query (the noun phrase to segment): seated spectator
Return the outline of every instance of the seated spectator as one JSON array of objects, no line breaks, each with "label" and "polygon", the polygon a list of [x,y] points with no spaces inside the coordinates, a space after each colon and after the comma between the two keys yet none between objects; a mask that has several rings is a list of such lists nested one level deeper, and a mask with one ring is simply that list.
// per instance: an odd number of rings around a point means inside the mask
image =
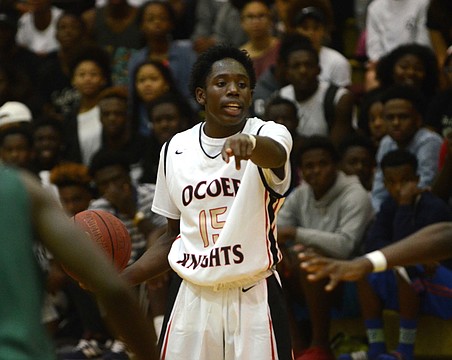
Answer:
[{"label": "seated spectator", "polygon": [[152,127],[152,122],[150,121],[147,106],[154,100],[166,93],[179,94],[173,79],[170,69],[160,61],[150,60],[146,60],[137,65],[136,69],[131,75],[131,79],[129,89],[129,110],[132,120],[132,128],[134,132],[138,132],[143,135],[147,136],[151,133]]},{"label": "seated spectator", "polygon": [[428,103],[431,99],[439,90],[439,75],[436,57],[432,50],[428,46],[417,44],[406,44],[397,47],[380,59],[376,71],[376,76],[380,87],[385,89],[393,85],[403,85],[412,86],[421,92],[428,105]]},{"label": "seated spectator", "polygon": [[[133,55],[130,59],[128,65],[128,74],[134,74],[138,65],[144,61],[149,60],[160,61],[169,67],[178,91],[186,97],[190,98],[188,86],[191,69],[197,56],[190,41],[186,40],[171,40],[171,33],[175,25],[175,14],[173,9],[169,3],[165,1],[158,0],[145,3],[140,10],[140,14],[139,18],[141,30],[144,36],[146,45]],[[129,91],[133,86],[133,82],[129,82]]]},{"label": "seated spectator", "polygon": [[351,85],[351,66],[346,57],[337,51],[324,45],[327,34],[327,19],[323,12],[318,8],[312,6],[301,9],[295,17],[295,28],[298,33],[309,38],[319,55],[319,63],[321,71],[319,75],[319,80],[327,81],[341,87],[347,87]]},{"label": "seated spectator", "polygon": [[428,1],[422,0],[402,0],[398,1],[388,0],[377,0],[370,3],[367,9],[366,24],[366,50],[369,61],[368,70],[366,77],[366,88],[369,90],[376,86],[375,79],[375,69],[380,59],[397,47],[406,44],[415,43],[429,48],[431,44],[426,25],[426,20]]},{"label": "seated spectator", "polygon": [[370,138],[375,147],[378,148],[380,141],[387,133],[386,123],[383,118],[383,105],[381,101],[381,97],[384,92],[383,88],[376,88],[366,93],[361,100],[358,117],[358,127],[357,131],[363,135]]},{"label": "seated spectator", "polygon": [[19,24],[16,38],[18,44],[25,47],[36,54],[42,57],[46,56],[51,52],[57,50],[59,46],[55,36],[56,30],[56,22],[63,11],[59,8],[52,6],[52,0],[46,0],[36,1],[28,0],[29,6],[29,11],[22,15],[19,20]]},{"label": "seated spectator", "polygon": [[427,11],[427,20],[426,24],[430,37],[431,43],[440,67],[443,65],[448,54],[447,53],[448,48],[452,45],[452,3],[447,0],[430,0]]},{"label": "seated spectator", "polygon": [[101,147],[101,132],[100,111],[98,105],[98,95],[110,83],[110,62],[107,54],[102,48],[95,46],[83,47],[74,58],[72,62],[70,71],[72,84],[79,94],[79,101],[74,104],[70,115],[64,120],[66,151],[65,157],[69,160],[84,163],[85,165],[89,164],[91,157]]},{"label": "seated spectator", "polygon": [[452,102],[450,101],[452,94],[452,53],[446,57],[444,65],[441,67],[445,76],[445,85],[442,91],[432,97],[427,110],[425,118],[425,125],[438,133],[438,134],[443,135],[444,131],[449,128],[452,128]]},{"label": "seated spectator", "polygon": [[[369,197],[367,192],[360,183],[356,176],[348,176],[338,169],[338,155],[331,141],[327,138],[319,136],[313,136],[304,140],[298,155],[299,165],[303,178],[303,183],[294,189],[288,196],[279,214],[278,223],[278,242],[296,253],[307,247],[312,247],[322,254],[341,259],[346,259],[350,257],[358,250],[366,228],[373,214]],[[327,281],[312,283],[306,279],[306,273],[302,272],[295,260],[295,265],[291,270],[290,278],[284,280],[290,284],[288,287],[296,292],[302,291],[309,313],[312,326],[312,339],[310,347],[297,359],[334,359],[329,344],[330,311],[336,294],[325,292],[324,287]],[[289,297],[296,301],[301,300],[297,297],[289,291]],[[295,348],[297,352],[303,349]]]},{"label": "seated spectator", "polygon": [[253,0],[244,5],[241,11],[241,25],[248,37],[248,41],[240,46],[242,49],[247,51],[252,59],[257,79],[268,68],[276,63],[279,47],[279,39],[273,35],[273,25],[271,15],[271,9],[265,0]]},{"label": "seated spectator", "polygon": [[365,189],[370,192],[372,187],[374,171],[375,171],[375,155],[376,149],[371,141],[366,137],[354,134],[345,138],[338,146],[338,150],[340,161],[340,169],[347,175],[356,175]]},{"label": "seated spectator", "polygon": [[384,186],[383,175],[380,165],[381,160],[385,154],[392,150],[399,149],[405,149],[415,155],[418,163],[418,172],[420,177],[419,186],[424,187],[431,185],[438,171],[438,164],[439,152],[442,141],[441,137],[437,134],[422,127],[423,123],[423,115],[425,107],[422,96],[415,88],[407,86],[395,86],[388,89],[382,97],[383,109],[383,115],[387,125],[388,134],[381,140],[376,156],[377,166],[377,170],[374,179],[372,190],[372,203],[375,211],[378,211],[382,202],[388,194]]},{"label": "seated spectator", "polygon": [[143,39],[141,35],[139,22],[139,8],[133,5],[127,0],[108,0],[103,4],[92,8],[82,14],[82,18],[87,25],[88,35],[95,43],[103,48],[110,55],[112,73],[111,78],[113,85],[126,86],[128,82],[127,65],[130,58],[135,51],[143,46]]},{"label": "seated spectator", "polygon": [[286,53],[287,65],[286,74],[289,84],[275,93],[280,96],[297,102],[299,123],[297,129],[298,134],[303,136],[318,135],[328,136],[336,146],[352,129],[353,96],[348,90],[318,79],[320,71],[318,54],[308,39],[300,35],[299,41],[293,44],[292,48]]},{"label": "seated spectator", "polygon": [[120,87],[110,87],[103,90],[99,95],[98,100],[98,104],[100,111],[100,121],[102,125],[102,142],[101,149],[121,152],[127,156],[130,164],[132,179],[136,181],[142,174],[141,164],[145,150],[148,145],[148,139],[137,132],[133,132],[131,120],[127,113],[128,100],[127,89]]},{"label": "seated spectator", "polygon": [[[420,278],[432,276],[431,272],[424,267],[416,266],[373,273],[366,278],[358,281],[358,290],[362,313],[364,318],[369,344],[368,353],[363,355],[369,359],[396,360],[400,358],[410,360],[414,359],[414,350],[417,326],[417,321],[421,304],[421,295],[418,282]],[[402,239],[429,225],[434,223],[452,220],[452,212],[443,201],[424,189],[418,188],[419,182],[416,156],[405,150],[400,149],[387,152],[382,159],[380,166],[382,170],[386,189],[390,195],[382,204],[368,233],[365,245],[365,252],[377,250]],[[399,343],[394,353],[387,353],[384,335],[382,312],[384,308],[398,310],[400,315]],[[359,354],[344,354],[339,357],[340,360],[352,360]]]},{"label": "seated spectator", "polygon": [[300,184],[301,181],[299,173],[298,158],[298,152],[304,138],[297,133],[298,120],[296,104],[292,101],[281,97],[273,97],[266,106],[264,117],[264,120],[271,121],[284,125],[289,131],[292,137],[293,143],[292,150],[290,155],[291,171],[291,184],[289,189],[290,191]]},{"label": "seated spectator", "polygon": [[195,122],[195,116],[189,104],[181,97],[171,93],[167,93],[158,97],[150,103],[148,107],[149,115],[153,130],[147,143],[147,148],[142,161],[143,174],[140,180],[141,183],[156,183],[161,148],[165,142],[169,141],[175,134],[191,127]]}]

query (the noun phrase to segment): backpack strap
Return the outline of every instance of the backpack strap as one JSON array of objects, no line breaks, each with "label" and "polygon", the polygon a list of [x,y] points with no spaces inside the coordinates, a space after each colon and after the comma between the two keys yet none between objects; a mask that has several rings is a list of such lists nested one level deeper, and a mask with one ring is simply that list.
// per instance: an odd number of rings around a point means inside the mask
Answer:
[{"label": "backpack strap", "polygon": [[325,93],[323,104],[323,109],[325,118],[327,122],[328,128],[330,129],[332,124],[334,120],[335,110],[335,105],[334,101],[336,94],[339,89],[339,87],[338,86],[334,84],[330,84]]}]

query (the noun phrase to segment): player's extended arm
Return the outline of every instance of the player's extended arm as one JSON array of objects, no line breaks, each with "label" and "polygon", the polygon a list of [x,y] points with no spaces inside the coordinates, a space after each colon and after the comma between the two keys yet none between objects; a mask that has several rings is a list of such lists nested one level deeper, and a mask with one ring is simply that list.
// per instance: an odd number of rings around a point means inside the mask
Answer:
[{"label": "player's extended arm", "polygon": [[222,156],[225,161],[229,162],[231,156],[235,157],[236,167],[239,171],[241,160],[252,160],[258,167],[272,169],[279,178],[284,179],[284,168],[287,158],[286,152],[283,146],[276,141],[266,136],[261,136],[245,134],[237,134],[237,135],[230,137],[225,143],[223,147]]},{"label": "player's extended arm", "polygon": [[130,284],[135,285],[157,276],[170,269],[170,268],[167,258],[172,244],[175,239],[180,233],[180,224],[179,220],[167,219],[167,229],[163,234],[154,241],[152,241],[148,249],[138,260],[123,271],[121,275]]},{"label": "player's extended arm", "polygon": [[[387,268],[391,268],[397,266],[404,266],[443,260],[452,258],[452,222],[443,222],[428,226],[409,236],[393,244],[380,249],[386,260]],[[357,280],[374,271],[374,266],[370,260],[364,256],[350,261],[340,261],[323,257],[308,253],[298,255],[302,262],[299,266],[311,273],[308,278],[313,281],[328,277],[331,279],[326,288],[327,290],[331,290],[337,285],[339,281],[352,281]]]},{"label": "player's extended arm", "polygon": [[114,334],[122,338],[130,347],[138,359],[158,359],[158,353],[155,345],[156,341],[155,333],[151,324],[147,322],[130,288],[119,276],[119,274],[99,248],[90,240],[86,234],[72,223],[50,193],[46,192],[29,174],[23,174],[23,181],[30,195],[32,209],[33,225],[39,237],[55,258],[80,280],[87,288],[93,291],[101,307],[105,310],[107,323]]}]

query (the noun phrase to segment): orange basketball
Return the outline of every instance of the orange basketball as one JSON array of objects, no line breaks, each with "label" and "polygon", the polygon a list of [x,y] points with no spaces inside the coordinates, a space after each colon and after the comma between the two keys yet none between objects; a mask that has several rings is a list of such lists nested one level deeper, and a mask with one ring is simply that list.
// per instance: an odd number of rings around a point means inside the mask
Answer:
[{"label": "orange basketball", "polygon": [[110,213],[102,210],[85,210],[73,216],[74,222],[82,228],[85,232],[89,234],[90,238],[103,249],[105,253],[118,270],[123,270],[126,266],[130,258],[131,252],[131,239],[128,231],[122,221]]}]

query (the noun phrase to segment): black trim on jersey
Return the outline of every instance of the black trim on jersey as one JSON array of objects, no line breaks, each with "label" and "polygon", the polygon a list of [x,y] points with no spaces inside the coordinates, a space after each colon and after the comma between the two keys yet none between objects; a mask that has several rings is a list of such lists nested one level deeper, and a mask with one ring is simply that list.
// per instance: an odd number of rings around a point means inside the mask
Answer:
[{"label": "black trim on jersey", "polygon": [[205,155],[209,158],[211,159],[215,159],[216,158],[220,155],[221,155],[221,152],[214,156],[209,155],[204,149],[202,145],[202,141],[201,138],[202,134],[201,132],[203,127],[204,126],[202,125],[206,123],[204,122],[205,123],[200,124],[199,129],[199,143],[200,147]]},{"label": "black trim on jersey", "polygon": [[168,152],[169,144],[172,138],[171,138],[163,145],[165,146],[164,151],[164,174],[166,178],[167,166],[166,166],[167,164],[167,156]]},{"label": "black trim on jersey", "polygon": [[[284,194],[280,194],[278,193],[273,189],[269,186],[265,178],[262,168],[258,166],[258,171],[262,182],[267,191],[274,197],[279,199],[280,198],[286,197],[289,192],[289,190],[287,190]],[[258,130],[256,134],[257,135],[258,135],[265,124],[263,124]],[[290,173],[289,171],[289,175],[290,177]]]},{"label": "black trim on jersey", "polygon": [[[272,260],[274,265],[278,264],[279,259],[278,258],[278,253],[279,253],[277,244],[277,240],[275,236],[275,234],[272,229],[272,227],[271,226],[268,230],[267,235],[270,241],[270,251],[272,256]],[[273,206],[275,202],[279,200],[280,199],[270,196],[270,200],[267,206],[267,211],[269,218],[269,222],[270,224],[274,224],[276,220],[276,215]]]}]

